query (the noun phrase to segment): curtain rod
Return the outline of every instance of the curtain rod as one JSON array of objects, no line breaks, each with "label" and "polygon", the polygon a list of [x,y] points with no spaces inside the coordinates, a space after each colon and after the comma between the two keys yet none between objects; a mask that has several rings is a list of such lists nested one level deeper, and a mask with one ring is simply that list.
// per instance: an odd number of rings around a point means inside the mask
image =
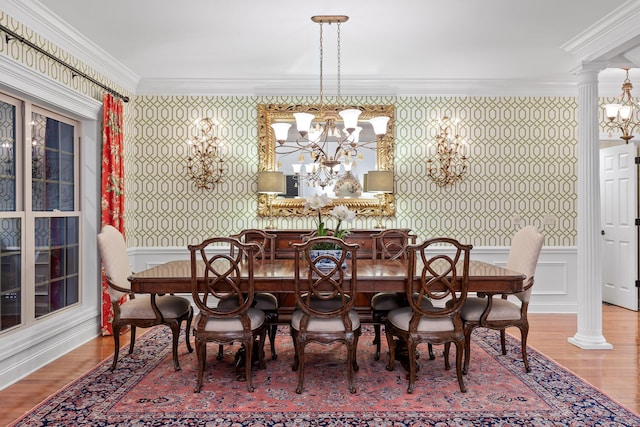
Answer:
[{"label": "curtain rod", "polygon": [[100,82],[50,53],[6,27],[0,24],[0,30],[6,33],[5,39],[7,43],[11,40],[15,39],[30,47],[61,65],[72,71],[72,77],[80,76],[115,96],[121,99],[125,102],[129,102],[129,97],[121,94]]}]

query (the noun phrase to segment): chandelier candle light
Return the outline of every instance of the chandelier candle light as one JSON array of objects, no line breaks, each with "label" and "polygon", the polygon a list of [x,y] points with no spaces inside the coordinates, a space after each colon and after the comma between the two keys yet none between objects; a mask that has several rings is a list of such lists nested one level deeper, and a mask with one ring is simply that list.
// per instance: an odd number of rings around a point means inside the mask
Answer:
[{"label": "chandelier candle light", "polygon": [[189,154],[187,161],[188,175],[194,181],[196,188],[209,190],[214,188],[217,184],[221,183],[225,170],[224,160],[222,156],[223,152],[220,141],[214,134],[214,122],[208,118],[204,118],[197,123],[199,133],[193,139],[188,141],[189,149]]},{"label": "chandelier candle light", "polygon": [[463,176],[467,169],[468,155],[469,148],[467,142],[462,139],[458,132],[458,120],[453,121],[449,117],[446,116],[438,121],[438,134],[434,143],[429,145],[429,156],[427,160],[427,175],[440,186],[445,186],[452,185],[463,179]]},{"label": "chandelier candle light", "polygon": [[[337,24],[337,96],[341,100],[340,75],[340,25],[348,20],[349,16],[335,15],[328,16],[314,16],[310,19],[320,25],[320,116],[314,124],[315,115],[305,112],[297,112],[293,114],[295,119],[298,136],[294,136],[295,142],[290,142],[288,135],[292,124],[283,122],[271,124],[277,142],[276,151],[285,154],[296,152],[302,153],[298,161],[304,161],[304,154],[309,154],[312,163],[306,164],[303,172],[301,163],[293,164],[294,175],[299,179],[305,179],[313,186],[319,186],[323,189],[341,176],[341,164],[345,172],[350,170],[355,158],[359,156],[358,150],[371,147],[376,141],[359,142],[359,134],[362,129],[358,124],[358,119],[362,111],[357,108],[348,108],[337,113],[323,109],[324,102],[323,71],[324,54],[323,49],[323,24]],[[386,134],[389,117],[382,116],[368,119],[377,137],[381,137]],[[339,129],[337,125],[338,115],[343,119],[343,129]]]},{"label": "chandelier candle light", "polygon": [[634,137],[633,133],[639,122],[636,116],[639,106],[633,99],[631,92],[633,88],[629,78],[629,69],[625,67],[626,77],[622,86],[622,93],[615,99],[614,103],[604,105],[606,117],[608,118],[606,125],[610,132],[610,136],[614,130],[620,130],[623,134],[619,137],[627,143]]}]

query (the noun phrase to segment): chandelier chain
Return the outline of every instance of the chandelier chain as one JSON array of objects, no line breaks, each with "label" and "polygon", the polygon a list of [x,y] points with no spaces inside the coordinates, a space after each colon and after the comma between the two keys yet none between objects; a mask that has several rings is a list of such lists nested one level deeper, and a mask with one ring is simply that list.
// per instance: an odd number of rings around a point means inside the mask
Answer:
[{"label": "chandelier chain", "polygon": [[321,23],[319,24],[320,30],[320,44],[319,48],[320,52],[319,51],[320,57],[320,104],[322,107],[323,103],[323,61],[324,57],[323,52],[323,24]]},{"label": "chandelier chain", "polygon": [[342,104],[341,87],[341,30],[339,21],[337,24],[337,94],[338,102]]}]

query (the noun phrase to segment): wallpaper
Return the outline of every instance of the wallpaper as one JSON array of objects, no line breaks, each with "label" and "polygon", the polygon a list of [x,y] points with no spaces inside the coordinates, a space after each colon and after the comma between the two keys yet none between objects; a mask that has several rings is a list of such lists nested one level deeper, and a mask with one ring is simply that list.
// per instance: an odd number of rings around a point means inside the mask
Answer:
[{"label": "wallpaper", "polygon": [[[533,224],[544,231],[546,246],[570,246],[575,244],[576,226],[576,100],[572,98],[550,97],[494,98],[486,97],[345,97],[344,103],[377,104],[394,104],[396,111],[396,217],[384,220],[386,227],[408,227],[422,238],[434,236],[453,236],[477,246],[508,246],[512,235],[524,224]],[[235,232],[243,228],[265,226],[268,219],[257,216],[257,105],[261,103],[315,103],[316,98],[153,96],[139,96],[135,103],[135,130],[132,144],[128,147],[127,182],[127,219],[128,237],[134,241],[134,246],[185,246],[213,235]],[[436,136],[436,118],[445,115],[461,119],[461,133],[471,144],[470,168],[464,180],[453,187],[439,187],[426,176],[426,144]],[[186,177],[186,141],[195,131],[194,122],[203,117],[213,118],[218,124],[216,135],[226,144],[228,173],[224,181],[213,190],[197,190]],[[277,228],[313,228],[315,218],[276,218]],[[357,218],[352,228],[373,228],[374,218]]]}]

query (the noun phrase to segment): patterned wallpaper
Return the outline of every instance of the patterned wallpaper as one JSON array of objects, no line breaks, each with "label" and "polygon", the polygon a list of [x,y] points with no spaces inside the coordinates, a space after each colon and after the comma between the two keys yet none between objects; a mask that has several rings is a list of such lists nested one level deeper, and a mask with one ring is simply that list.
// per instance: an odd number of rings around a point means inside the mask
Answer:
[{"label": "patterned wallpaper", "polygon": [[[576,98],[546,97],[499,98],[485,97],[348,97],[343,102],[366,104],[394,104],[396,109],[396,217],[385,220],[386,226],[409,227],[422,238],[439,235],[452,235],[478,246],[508,246],[512,234],[519,228],[518,219],[543,229],[548,246],[570,246],[575,244],[576,228]],[[132,143],[128,148],[127,179],[127,230],[133,246],[184,246],[215,234],[227,234],[243,228],[266,225],[266,219],[257,216],[257,105],[261,103],[315,103],[316,98],[153,96],[140,96],[135,99],[135,129]],[[465,181],[451,188],[440,188],[425,176],[426,143],[436,135],[435,119],[444,114],[461,118],[461,132],[471,143],[470,167]],[[217,135],[228,146],[228,176],[222,184],[210,191],[196,190],[186,178],[186,141],[193,133],[195,120],[208,116],[218,122]],[[278,228],[312,228],[313,218],[277,218]],[[373,218],[357,218],[354,228],[373,227]],[[556,224],[543,224],[544,215],[553,219]]]},{"label": "patterned wallpaper", "polygon": [[[420,236],[451,235],[478,246],[508,245],[512,234],[519,228],[517,220],[540,227],[546,236],[545,244],[553,246],[575,246],[576,228],[576,187],[577,103],[575,98],[543,97],[348,97],[343,102],[354,104],[394,104],[396,112],[396,217],[385,220],[386,226],[409,227]],[[226,234],[248,227],[266,225],[267,219],[257,216],[257,104],[262,103],[317,103],[316,97],[283,97],[133,96],[61,49],[0,11],[0,22],[99,81],[133,98],[125,107],[126,181],[126,224],[128,246],[183,246],[215,234]],[[465,181],[445,190],[429,181],[425,173],[426,143],[435,137],[435,118],[445,114],[461,118],[461,132],[471,143],[470,167]],[[228,178],[213,191],[195,190],[186,177],[186,139],[193,134],[195,120],[207,116],[219,122],[218,135],[228,146]],[[102,100],[102,89],[81,78],[73,78],[68,70],[18,42],[0,38],[0,53],[95,99]],[[276,219],[279,228],[312,228],[312,218]],[[358,218],[353,228],[373,227],[373,218]],[[544,216],[550,217],[555,224],[544,224]],[[328,104],[337,100],[325,99]]]}]

